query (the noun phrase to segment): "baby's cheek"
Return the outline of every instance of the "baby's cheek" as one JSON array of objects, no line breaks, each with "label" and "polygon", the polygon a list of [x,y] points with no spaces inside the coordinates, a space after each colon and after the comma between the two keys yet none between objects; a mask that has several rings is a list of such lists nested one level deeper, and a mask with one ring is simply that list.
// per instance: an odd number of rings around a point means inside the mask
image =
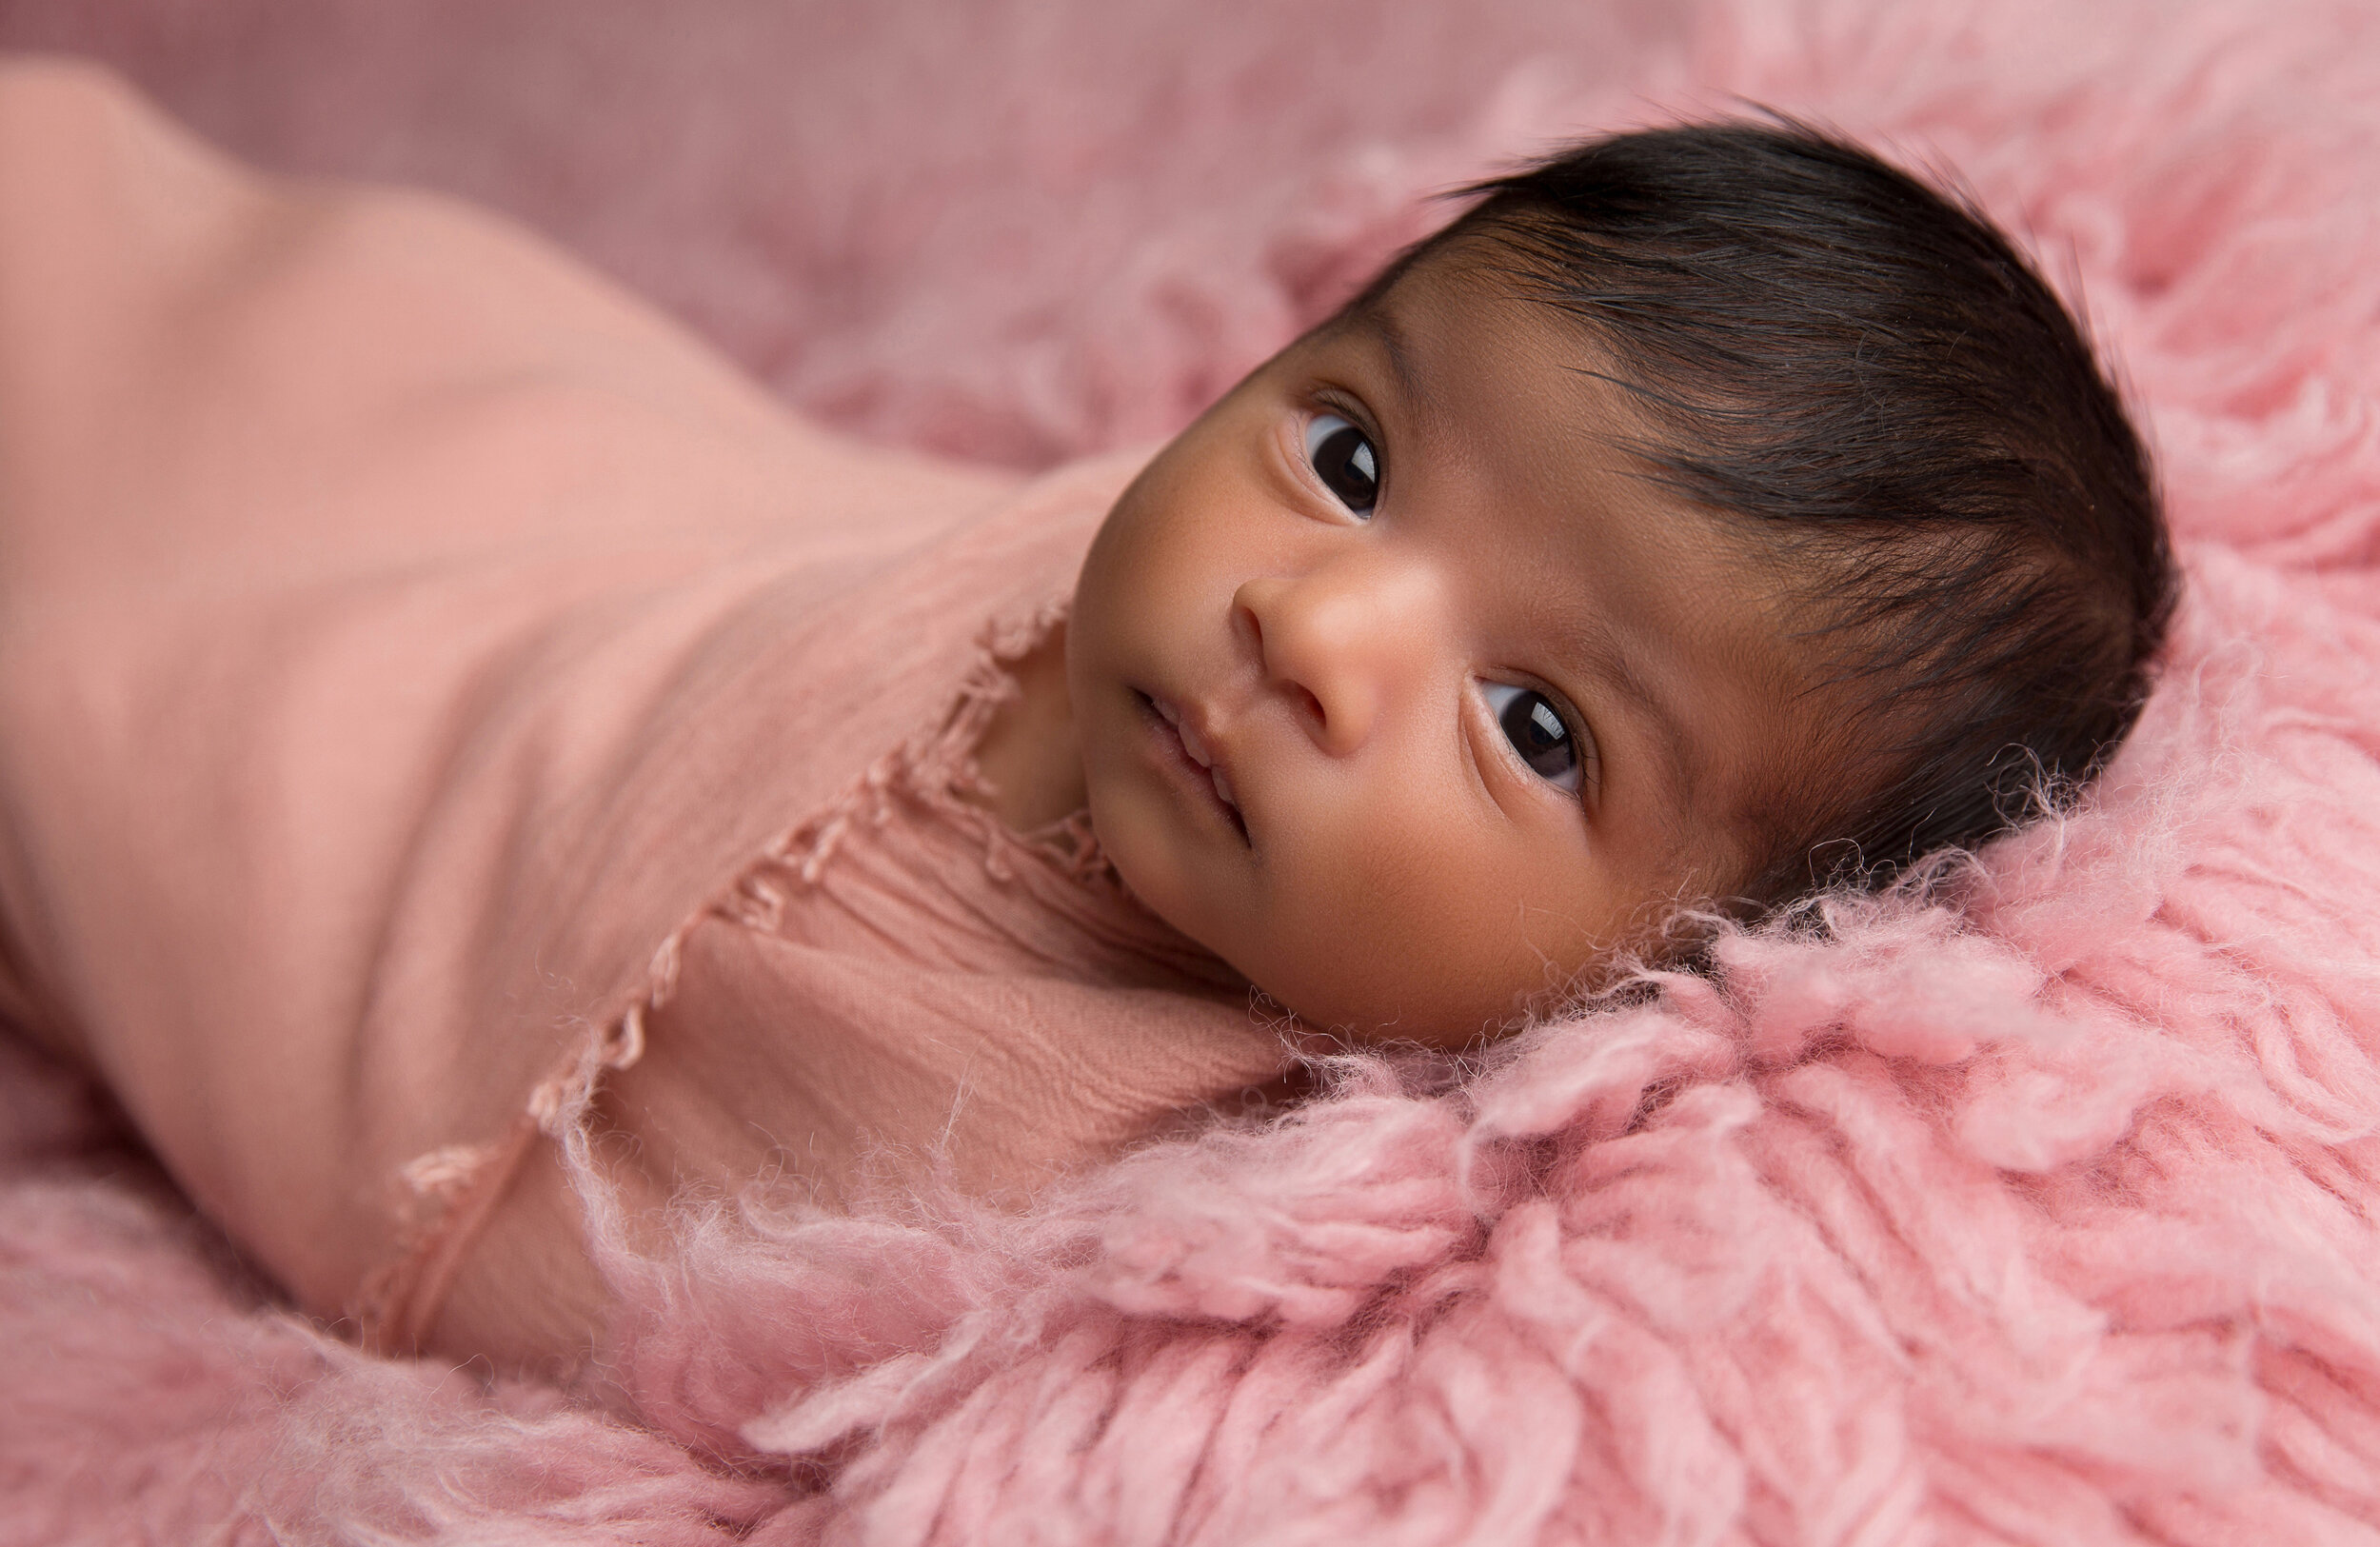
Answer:
[{"label": "baby's cheek", "polygon": [[1242,967],[1254,982],[1311,1023],[1364,1034],[1458,1045],[1500,1025],[1547,982],[1546,962],[1527,925],[1532,909],[1493,857],[1433,846],[1418,834],[1373,834],[1331,862],[1317,864],[1306,883],[1282,898],[1261,968]]}]

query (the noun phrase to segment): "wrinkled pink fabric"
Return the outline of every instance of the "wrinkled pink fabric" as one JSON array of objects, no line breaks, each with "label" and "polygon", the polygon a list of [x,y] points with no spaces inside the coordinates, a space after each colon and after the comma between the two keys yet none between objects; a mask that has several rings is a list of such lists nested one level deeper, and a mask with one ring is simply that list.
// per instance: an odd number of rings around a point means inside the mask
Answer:
[{"label": "wrinkled pink fabric", "polygon": [[[683,307],[800,402],[907,443],[1043,460],[1165,428],[1426,219],[1414,200],[1556,133],[1754,99],[1821,118],[1962,180],[2032,246],[2108,342],[2157,446],[2191,582],[2172,664],[2137,735],[2089,808],[1987,852],[1975,905],[1845,904],[1834,939],[1747,933],[1714,980],[1669,981],[1656,1001],[1539,1029],[1451,1090],[1367,1061],[1292,1121],[1159,1143],[1009,1218],[937,1202],[842,1219],[782,1210],[689,1221],[675,1259],[606,1257],[631,1301],[610,1371],[641,1426],[519,1386],[362,1356],[277,1312],[180,1202],[123,1158],[85,1090],[20,1050],[0,1087],[0,1338],[17,1353],[0,1419],[0,1537],[31,1541],[173,1538],[934,1542],[2362,1542],[2380,1533],[2380,41],[2362,7],[2338,4],[1716,3],[1640,29],[1601,8],[1491,12],[1213,5],[1193,28],[1140,7],[982,6],[942,33],[900,6],[745,15],[676,45],[609,19],[564,50],[558,10],[416,7],[375,42],[367,9],[263,7],[60,9],[25,0],[0,32],[108,49],[253,153],[428,176],[510,201]],[[886,77],[907,86],[878,117],[852,107]]]},{"label": "wrinkled pink fabric", "polygon": [[831,1199],[872,1147],[925,1152],[967,1190],[1017,1190],[1141,1136],[1154,1120],[1272,1076],[1283,1057],[1240,981],[1096,873],[1059,875],[964,804],[972,744],[1001,697],[994,651],[1017,654],[1062,605],[1084,546],[1129,464],[1085,466],[1027,487],[840,444],[783,416],[665,327],[516,234],[435,201],[342,189],[293,194],[210,158],[95,72],[24,64],[0,74],[0,905],[27,1031],[90,1062],[192,1200],[318,1317],[356,1316],[370,1345],[525,1352],[576,1298],[591,1341],[601,1309],[568,1276],[577,1208],[535,1142],[575,1128],[600,1081],[607,1142],[639,1146],[655,1200],[685,1179],[730,1184],[777,1165]]}]

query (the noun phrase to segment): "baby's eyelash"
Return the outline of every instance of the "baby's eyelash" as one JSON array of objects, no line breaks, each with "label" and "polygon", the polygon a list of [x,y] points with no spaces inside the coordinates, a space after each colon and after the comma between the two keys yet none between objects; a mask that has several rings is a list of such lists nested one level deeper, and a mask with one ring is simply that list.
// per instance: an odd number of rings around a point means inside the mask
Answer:
[{"label": "baby's eyelash", "polygon": [[1306,419],[1301,437],[1305,460],[1326,491],[1353,515],[1367,521],[1377,506],[1385,471],[1385,459],[1377,435],[1359,420],[1325,402]]},{"label": "baby's eyelash", "polygon": [[1481,683],[1481,690],[1498,729],[1520,761],[1535,776],[1575,796],[1584,788],[1588,767],[1595,756],[1592,741],[1579,726],[1577,716],[1547,692],[1523,685],[1489,681]]}]

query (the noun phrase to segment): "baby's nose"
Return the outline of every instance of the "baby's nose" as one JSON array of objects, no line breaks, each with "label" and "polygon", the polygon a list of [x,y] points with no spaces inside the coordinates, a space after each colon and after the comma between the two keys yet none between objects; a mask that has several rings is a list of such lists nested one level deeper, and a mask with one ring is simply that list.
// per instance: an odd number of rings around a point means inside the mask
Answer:
[{"label": "baby's nose", "polygon": [[1438,648],[1439,599],[1435,582],[1416,566],[1350,563],[1294,577],[1259,577],[1244,583],[1235,595],[1235,622],[1255,646],[1267,681],[1290,698],[1321,748],[1337,757],[1355,752],[1378,733],[1387,716],[1426,680]]}]

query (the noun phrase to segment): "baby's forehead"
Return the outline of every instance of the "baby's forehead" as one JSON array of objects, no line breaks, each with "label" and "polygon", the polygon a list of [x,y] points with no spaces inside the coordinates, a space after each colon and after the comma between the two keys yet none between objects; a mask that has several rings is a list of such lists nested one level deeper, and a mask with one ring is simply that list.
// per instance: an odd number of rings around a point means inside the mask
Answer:
[{"label": "baby's forehead", "polygon": [[1646,496],[1675,494],[1669,466],[1707,448],[1694,443],[1691,429],[1666,411],[1667,394],[1648,382],[1617,340],[1538,286],[1497,243],[1475,237],[1430,251],[1389,272],[1299,342],[1317,347],[1368,352],[1376,357],[1409,415],[1443,429],[1458,429],[1482,455],[1490,448],[1515,470],[1556,476],[1581,466],[1635,481]]},{"label": "baby's forehead", "polygon": [[1399,257],[1308,335],[1329,337],[1386,329],[1396,334],[1404,330],[1403,318],[1417,311],[1485,309],[1498,314],[1508,330],[1598,353],[1608,352],[1608,341],[1573,309],[1563,307],[1544,268],[1493,228],[1463,229]]}]

